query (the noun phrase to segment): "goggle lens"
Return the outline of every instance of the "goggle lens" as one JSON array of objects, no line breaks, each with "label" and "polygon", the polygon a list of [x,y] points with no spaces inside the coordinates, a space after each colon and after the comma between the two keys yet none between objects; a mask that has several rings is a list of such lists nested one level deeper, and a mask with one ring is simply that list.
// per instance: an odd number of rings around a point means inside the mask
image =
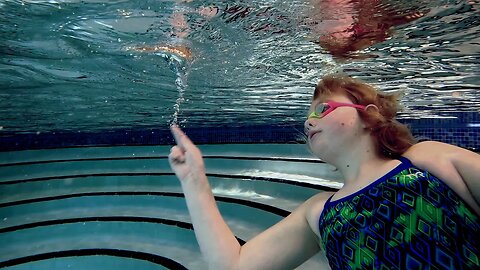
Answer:
[{"label": "goggle lens", "polygon": [[316,106],[314,111],[309,115],[309,118],[319,118],[323,117],[323,115],[330,107],[330,105],[326,103],[321,103]]},{"label": "goggle lens", "polygon": [[329,102],[319,104],[315,107],[314,111],[310,114],[308,118],[322,118],[337,108],[342,106],[353,107],[353,108],[365,110],[368,106],[361,105],[348,103],[344,103],[331,101],[327,101]]},{"label": "goggle lens", "polygon": [[315,113],[320,116],[327,111],[330,107],[330,105],[326,103],[322,103],[322,104],[317,105],[315,109]]}]

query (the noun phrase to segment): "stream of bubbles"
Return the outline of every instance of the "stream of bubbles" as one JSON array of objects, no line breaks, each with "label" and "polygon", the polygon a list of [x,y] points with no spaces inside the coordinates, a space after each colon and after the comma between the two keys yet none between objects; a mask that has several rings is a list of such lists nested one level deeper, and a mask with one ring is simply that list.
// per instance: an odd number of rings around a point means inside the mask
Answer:
[{"label": "stream of bubbles", "polygon": [[178,96],[174,105],[174,112],[172,118],[170,122],[170,126],[173,125],[179,125],[178,120],[178,116],[180,112],[180,108],[181,104],[185,101],[184,97],[186,89],[188,86],[188,75],[190,68],[191,62],[175,54],[160,52],[159,51],[158,55],[162,57],[167,61],[169,66],[171,70],[175,72],[177,77],[175,81],[175,84],[178,91]]}]

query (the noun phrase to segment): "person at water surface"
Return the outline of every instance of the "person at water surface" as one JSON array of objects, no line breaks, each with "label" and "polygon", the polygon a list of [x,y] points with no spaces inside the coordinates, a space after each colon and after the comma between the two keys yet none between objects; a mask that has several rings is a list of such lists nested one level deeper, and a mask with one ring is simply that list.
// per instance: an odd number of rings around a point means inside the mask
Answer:
[{"label": "person at water surface", "polygon": [[311,31],[311,39],[337,58],[346,58],[355,56],[354,53],[378,43],[385,41],[392,36],[394,27],[409,23],[426,15],[429,10],[421,7],[413,8],[400,7],[397,2],[395,5],[392,1],[380,0],[356,0],[352,1],[340,0],[311,0],[311,4],[312,8],[307,19],[305,21]]},{"label": "person at water surface", "polygon": [[[307,28],[309,33],[307,39],[320,46],[337,59],[362,58],[372,57],[373,55],[358,53],[362,50],[387,40],[395,35],[395,28],[411,23],[428,15],[430,11],[428,1],[421,1],[414,4],[408,2],[404,3],[390,0],[306,0],[308,6],[298,14],[291,14],[271,6],[252,6],[227,2],[222,5],[209,5],[197,7],[192,7],[193,0],[175,0],[168,22],[171,27],[169,35],[172,40],[154,45],[135,46],[129,49],[144,52],[166,52],[175,54],[191,62],[195,57],[188,43],[189,36],[203,27],[210,20],[218,16],[226,23],[236,22],[248,16],[251,18],[248,24],[244,25],[244,30],[253,33],[261,33],[273,35],[295,32]],[[479,0],[470,0],[463,2],[467,7],[476,10]],[[192,15],[199,15],[204,20],[196,21],[188,21]]]},{"label": "person at water surface", "polygon": [[187,20],[186,15],[191,13],[193,14],[197,14],[207,19],[210,19],[218,13],[218,9],[213,6],[201,7],[194,9],[189,8],[185,5],[193,1],[191,0],[176,0],[172,13],[168,21],[171,27],[170,37],[172,41],[153,45],[137,46],[130,47],[127,49],[140,52],[167,52],[178,56],[188,61],[193,61],[194,56],[190,47],[187,41],[188,36],[191,34],[192,30]]},{"label": "person at water surface", "polygon": [[180,181],[201,251],[211,269],[293,269],[323,249],[332,269],[423,269],[428,266],[437,269],[480,269],[480,156],[468,150],[444,143],[432,141],[416,142],[407,127],[395,120],[399,106],[396,95],[382,93],[363,81],[342,75],[331,75],[323,78],[316,86],[304,126],[310,151],[323,161],[336,167],[344,178],[344,186],[336,192],[320,192],[302,204],[288,216],[241,246],[219,212],[208,181],[201,152],[177,126],[170,127],[176,142],[169,155],[170,166]]},{"label": "person at water surface", "polygon": [[[357,0],[353,1],[337,0],[309,0],[310,7],[305,10],[305,14],[288,14],[271,6],[261,7],[233,4],[228,3],[223,6],[202,6],[195,8],[191,6],[194,0],[176,0],[168,21],[171,28],[170,36],[172,40],[166,43],[133,47],[133,50],[145,52],[167,52],[175,54],[190,61],[194,58],[192,51],[188,44],[188,39],[192,32],[196,31],[209,20],[216,16],[220,17],[227,23],[232,23],[241,18],[250,17],[251,23],[244,25],[244,29],[252,34],[260,32],[273,34],[272,35],[296,31],[306,26],[310,33],[310,40],[324,48],[335,57],[344,58],[352,57],[355,52],[384,41],[392,35],[392,27],[408,23],[424,16],[427,10],[417,11],[398,7],[385,0]],[[193,15],[199,15],[207,21],[201,22],[188,20]]]}]

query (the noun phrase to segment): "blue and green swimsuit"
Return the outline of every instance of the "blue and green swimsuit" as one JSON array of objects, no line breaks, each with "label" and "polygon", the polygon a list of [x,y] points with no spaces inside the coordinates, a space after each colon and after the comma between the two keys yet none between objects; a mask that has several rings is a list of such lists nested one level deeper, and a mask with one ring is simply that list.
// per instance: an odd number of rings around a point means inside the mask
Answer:
[{"label": "blue and green swimsuit", "polygon": [[346,197],[333,201],[329,198],[320,217],[319,227],[324,249],[330,265],[331,269],[456,269],[454,270],[480,269],[480,218],[466,202],[443,182],[428,172],[415,167],[408,159],[400,157],[401,164],[378,180],[359,191]]}]

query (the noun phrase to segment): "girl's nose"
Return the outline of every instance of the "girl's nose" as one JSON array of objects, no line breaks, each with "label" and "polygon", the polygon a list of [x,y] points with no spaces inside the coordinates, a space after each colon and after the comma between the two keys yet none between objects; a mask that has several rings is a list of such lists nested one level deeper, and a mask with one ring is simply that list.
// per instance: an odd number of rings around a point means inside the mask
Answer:
[{"label": "girl's nose", "polygon": [[304,127],[305,133],[308,133],[309,130],[315,126],[314,119],[311,118],[307,119],[304,123]]}]

